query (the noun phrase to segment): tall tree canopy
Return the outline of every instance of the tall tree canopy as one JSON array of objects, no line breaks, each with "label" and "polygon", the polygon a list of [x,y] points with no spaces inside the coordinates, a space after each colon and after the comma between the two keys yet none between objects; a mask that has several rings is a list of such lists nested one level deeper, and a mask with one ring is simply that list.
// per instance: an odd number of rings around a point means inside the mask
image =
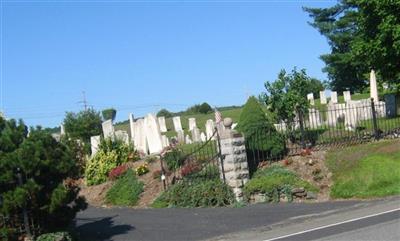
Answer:
[{"label": "tall tree canopy", "polygon": [[389,84],[390,88],[394,89],[399,88],[400,76],[400,1],[396,0],[341,0],[335,6],[328,8],[304,8],[313,20],[309,23],[326,37],[331,47],[331,53],[322,55],[321,58],[326,64],[324,71],[328,73],[332,89],[339,91],[347,89],[354,91],[360,91],[368,85],[368,74],[371,69],[375,69],[381,80]]}]

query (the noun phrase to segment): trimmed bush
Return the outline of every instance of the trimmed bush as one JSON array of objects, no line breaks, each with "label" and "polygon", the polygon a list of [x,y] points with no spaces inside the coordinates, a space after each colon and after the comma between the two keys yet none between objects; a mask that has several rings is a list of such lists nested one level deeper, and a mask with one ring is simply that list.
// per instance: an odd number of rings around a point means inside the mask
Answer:
[{"label": "trimmed bush", "polygon": [[106,202],[115,205],[132,206],[136,205],[136,204],[139,199],[140,194],[143,192],[143,188],[144,184],[138,180],[135,174],[132,170],[128,170],[123,176],[118,179],[107,193],[106,196]]},{"label": "trimmed bush", "polygon": [[37,238],[36,237],[35,241],[72,241],[72,239],[70,235],[66,232],[58,232],[54,233],[49,233],[41,235]]},{"label": "trimmed bush", "polygon": [[244,190],[244,194],[248,199],[252,194],[259,193],[267,194],[270,199],[270,201],[274,200],[279,202],[278,193],[285,193],[288,197],[290,201],[291,197],[291,188],[303,187],[309,191],[318,191],[318,189],[316,188],[306,181],[305,181],[300,178],[293,172],[283,167],[275,165],[263,170],[258,170],[254,175],[252,179],[245,185]]},{"label": "trimmed bush", "polygon": [[219,180],[209,180],[207,181],[196,182],[192,183],[186,182],[176,184],[166,191],[161,194],[154,202],[152,205],[154,208],[175,207],[218,207],[232,205],[235,201],[234,194],[230,188]]},{"label": "trimmed bush", "polygon": [[[263,156],[268,156],[272,158],[276,158],[281,156],[286,153],[285,139],[280,133],[278,133],[272,123],[268,119],[265,112],[262,109],[260,105],[255,97],[250,97],[242,110],[237,128],[237,130],[241,131],[244,135],[248,144],[247,147],[255,153],[264,152]],[[250,166],[250,171],[254,171],[258,166]]]}]

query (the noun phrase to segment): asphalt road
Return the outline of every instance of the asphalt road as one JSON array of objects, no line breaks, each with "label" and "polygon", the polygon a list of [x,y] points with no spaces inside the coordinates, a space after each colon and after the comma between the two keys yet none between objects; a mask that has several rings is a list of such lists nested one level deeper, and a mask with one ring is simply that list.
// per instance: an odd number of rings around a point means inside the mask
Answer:
[{"label": "asphalt road", "polygon": [[[82,240],[113,240],[117,241],[130,240],[265,240],[312,228],[313,220],[322,225],[328,221],[337,222],[342,220],[350,214],[357,215],[363,215],[369,211],[379,211],[379,207],[383,206],[387,209],[388,203],[393,206],[397,204],[399,199],[374,201],[363,202],[357,201],[332,202],[312,204],[262,204],[241,208],[187,209],[158,209],[138,210],[126,208],[107,209],[91,207],[78,214],[76,221],[76,230]],[[303,240],[308,239],[319,239],[365,227],[365,224],[358,227],[354,227],[337,232],[327,229],[323,235],[305,236]],[[398,219],[398,213],[395,219],[387,220],[379,220],[369,225],[375,225],[384,222],[389,222],[392,228],[398,224],[394,220]],[[303,235],[315,235],[310,232]],[[340,240],[341,236],[334,237]],[[318,219],[327,219],[322,221]]]}]

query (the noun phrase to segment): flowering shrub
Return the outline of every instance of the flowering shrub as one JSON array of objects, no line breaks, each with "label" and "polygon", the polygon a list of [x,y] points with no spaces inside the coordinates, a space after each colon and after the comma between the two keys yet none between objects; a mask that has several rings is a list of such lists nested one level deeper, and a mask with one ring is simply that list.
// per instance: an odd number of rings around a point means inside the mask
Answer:
[{"label": "flowering shrub", "polygon": [[186,165],[181,168],[181,173],[182,177],[184,177],[195,173],[200,171],[201,170],[201,166],[199,164],[195,163],[190,163]]},{"label": "flowering shrub", "polygon": [[119,166],[113,169],[109,172],[109,176],[108,176],[110,180],[115,180],[117,179],[125,173],[128,169],[129,168],[125,165],[120,165],[122,166]]},{"label": "flowering shrub", "polygon": [[147,165],[146,163],[141,165],[135,169],[137,175],[140,176],[145,174],[149,172],[148,163]]}]

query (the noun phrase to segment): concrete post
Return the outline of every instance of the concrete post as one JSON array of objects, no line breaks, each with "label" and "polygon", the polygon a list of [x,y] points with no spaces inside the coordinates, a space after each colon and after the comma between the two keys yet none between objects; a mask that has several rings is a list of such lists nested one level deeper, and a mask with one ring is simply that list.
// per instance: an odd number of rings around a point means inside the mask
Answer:
[{"label": "concrete post", "polygon": [[[220,170],[223,165],[225,175],[225,180],[226,184],[232,188],[238,202],[243,200],[243,193],[242,189],[244,185],[248,182],[249,178],[249,174],[247,158],[246,150],[245,145],[245,140],[243,136],[236,131],[231,129],[232,123],[233,123],[231,118],[224,118],[224,124],[225,128],[222,132],[220,136],[221,152],[223,163],[224,164],[220,166]],[[223,176],[221,173],[221,178]]]}]

